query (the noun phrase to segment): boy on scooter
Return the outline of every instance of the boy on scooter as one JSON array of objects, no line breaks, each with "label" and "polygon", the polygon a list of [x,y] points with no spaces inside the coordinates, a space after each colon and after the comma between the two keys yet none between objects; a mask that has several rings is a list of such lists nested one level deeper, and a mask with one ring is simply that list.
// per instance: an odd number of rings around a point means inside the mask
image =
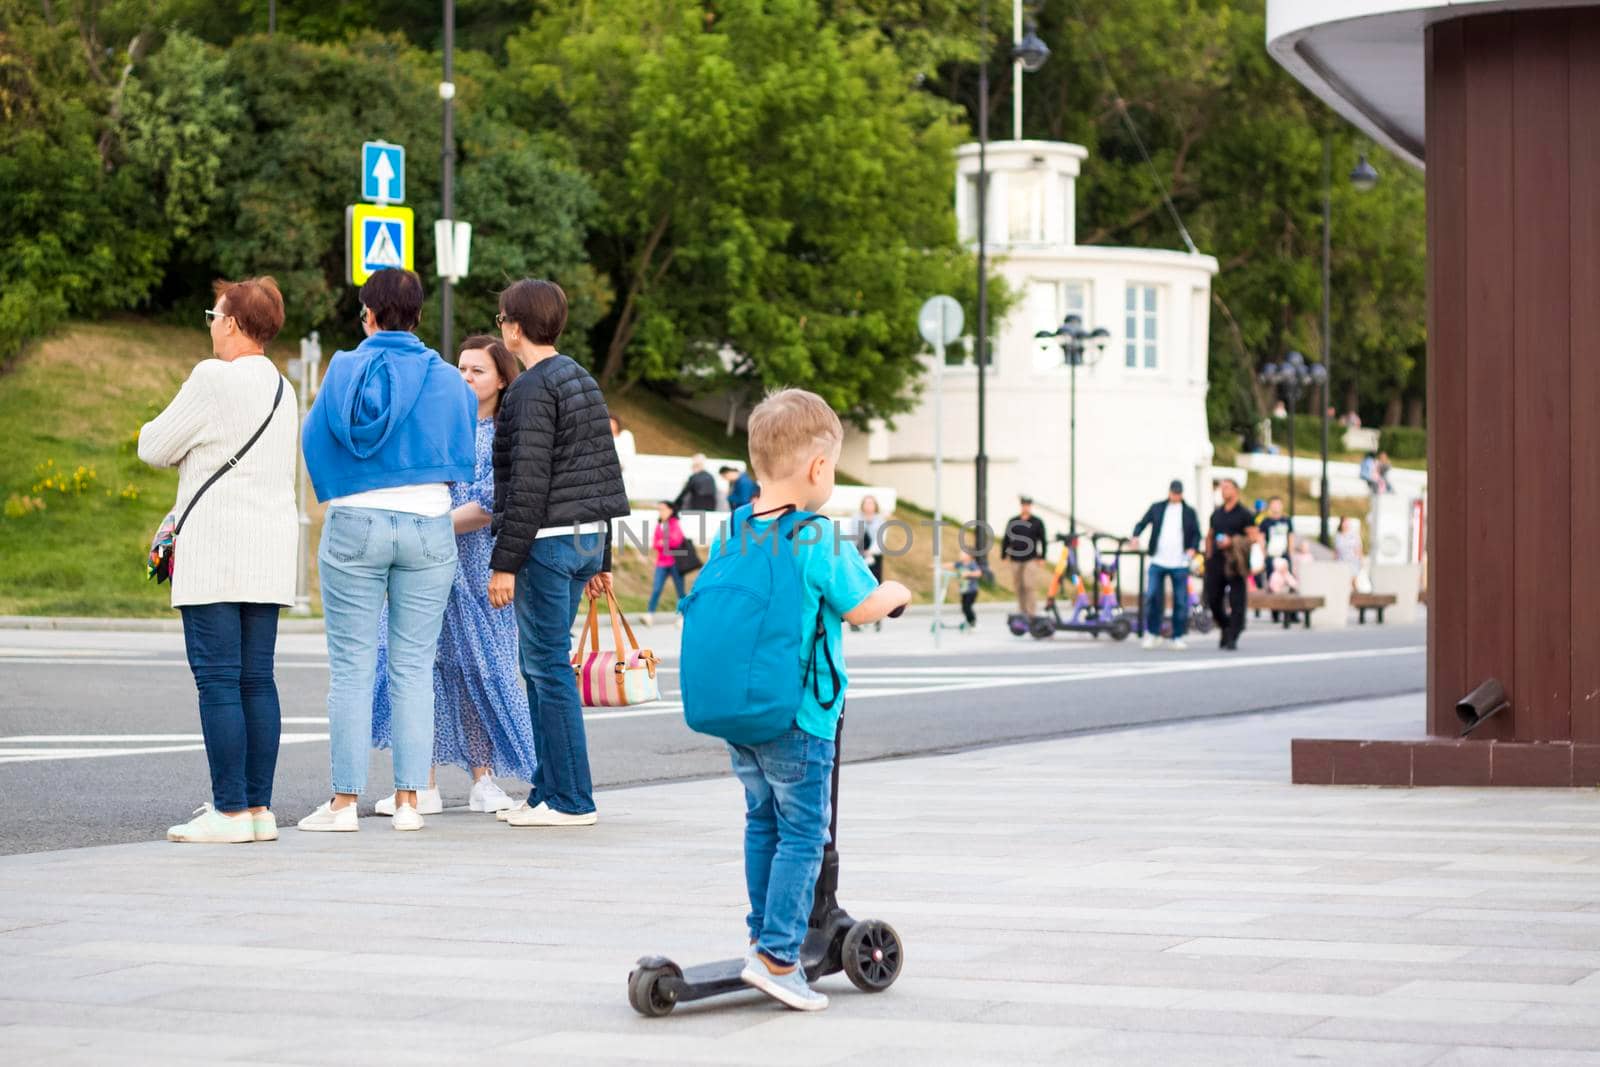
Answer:
[{"label": "boy on scooter", "polygon": [[[852,542],[831,535],[831,523],[814,520],[800,527],[792,541],[802,583],[800,624],[814,642],[825,642],[831,677],[822,686],[836,696],[824,703],[815,684],[804,685],[791,728],[772,740],[752,745],[729,743],[733,769],[746,791],[745,868],[751,909],[747,921],[750,944],[741,980],[795,1010],[816,1011],[827,1007],[828,997],[810,988],[799,961],[829,825],[830,779],[835,756],[836,727],[847,683],[840,636],[841,620],[860,625],[877,622],[910,602],[910,590],[894,580],[878,585]],[[769,396],[748,418],[749,451],[760,490],[746,521],[757,533],[790,512],[815,512],[832,496],[843,436],[841,420],[817,394],[790,388]]]}]

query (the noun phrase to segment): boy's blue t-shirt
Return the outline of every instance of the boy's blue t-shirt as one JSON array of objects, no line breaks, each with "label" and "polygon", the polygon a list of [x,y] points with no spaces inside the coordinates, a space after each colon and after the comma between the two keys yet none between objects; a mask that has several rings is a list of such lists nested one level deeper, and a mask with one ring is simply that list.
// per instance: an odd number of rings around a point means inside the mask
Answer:
[{"label": "boy's blue t-shirt", "polygon": [[[803,661],[810,663],[811,636],[819,605],[823,606],[823,617],[828,649],[839,678],[840,698],[825,710],[815,694],[819,687],[825,699],[833,695],[832,678],[821,650],[816,657],[821,679],[807,678],[795,724],[806,733],[831,742],[835,738],[838,717],[842,709],[848,680],[843,652],[841,630],[842,616],[859,605],[877,589],[878,583],[853,543],[839,537],[837,525],[827,519],[817,519],[798,528],[791,545],[801,568],[802,595]],[[768,529],[776,519],[751,519],[751,545],[764,545]],[[726,532],[725,527],[712,542],[707,558],[715,557]]]}]

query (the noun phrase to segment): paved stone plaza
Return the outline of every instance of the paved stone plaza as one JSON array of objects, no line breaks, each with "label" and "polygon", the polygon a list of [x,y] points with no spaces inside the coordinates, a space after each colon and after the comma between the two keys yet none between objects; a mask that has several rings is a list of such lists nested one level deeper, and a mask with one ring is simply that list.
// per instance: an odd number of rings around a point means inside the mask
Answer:
[{"label": "paved stone plaza", "polygon": [[152,843],[0,858],[0,1052],[9,1063],[596,1063],[1213,1064],[1600,1064],[1600,795],[1590,791],[1340,789],[1287,785],[1291,736],[1404,736],[1418,729],[1420,697],[1165,727],[847,768],[842,793],[843,902],[858,916],[891,920],[907,944],[907,973],[890,992],[869,997],[837,975],[820,983],[834,1003],[821,1017],[788,1013],[753,994],[681,1008],[667,1019],[641,1019],[625,1003],[625,977],[637,955],[659,951],[687,963],[741,952],[740,794],[729,779],[602,793],[600,827],[591,831],[515,831],[463,810],[432,817],[425,833],[401,835],[368,818],[357,836],[285,833],[280,843],[208,848]]}]

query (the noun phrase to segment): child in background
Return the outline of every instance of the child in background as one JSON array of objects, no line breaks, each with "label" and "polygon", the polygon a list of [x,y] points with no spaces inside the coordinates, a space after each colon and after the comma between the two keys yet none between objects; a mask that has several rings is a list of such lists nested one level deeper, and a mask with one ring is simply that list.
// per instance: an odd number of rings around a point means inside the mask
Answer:
[{"label": "child in background", "polygon": [[961,608],[965,621],[965,628],[975,628],[977,620],[974,605],[979,593],[982,570],[970,553],[962,551],[958,557],[957,574],[961,584]]},{"label": "child in background", "polygon": [[[802,526],[792,542],[801,572],[803,619],[796,621],[809,629],[820,613],[823,639],[837,673],[836,698],[824,707],[813,684],[804,685],[792,728],[773,740],[755,745],[729,744],[733,769],[746,791],[745,867],[751,910],[746,920],[751,943],[741,980],[794,1010],[817,1011],[827,1007],[828,997],[811,989],[799,963],[829,824],[836,729],[847,681],[841,643],[841,620],[860,625],[880,621],[911,601],[909,589],[894,581],[877,584],[854,544],[828,536],[806,536],[810,526]],[[811,512],[825,504],[833,492],[843,433],[839,418],[820,396],[791,388],[769,396],[748,418],[748,448],[761,489],[759,511],[746,521],[758,533],[789,511]]]},{"label": "child in background", "polygon": [[1276,557],[1273,561],[1273,569],[1268,581],[1268,592],[1274,594],[1286,594],[1295,592],[1298,588],[1298,581],[1290,568],[1288,559],[1281,557]]}]

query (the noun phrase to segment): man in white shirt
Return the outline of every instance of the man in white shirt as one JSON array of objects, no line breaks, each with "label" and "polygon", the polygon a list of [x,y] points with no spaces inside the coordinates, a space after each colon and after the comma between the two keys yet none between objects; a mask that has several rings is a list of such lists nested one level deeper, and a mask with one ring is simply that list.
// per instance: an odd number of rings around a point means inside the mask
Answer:
[{"label": "man in white shirt", "polygon": [[1171,649],[1186,650],[1185,636],[1188,611],[1188,581],[1191,559],[1201,544],[1197,513],[1183,499],[1184,486],[1181,480],[1172,480],[1167,498],[1153,503],[1133,531],[1133,541],[1136,547],[1140,536],[1147,527],[1151,528],[1151,559],[1145,609],[1145,634],[1142,645],[1146,650],[1162,646],[1161,630],[1166,586],[1170,580],[1173,601]]}]

